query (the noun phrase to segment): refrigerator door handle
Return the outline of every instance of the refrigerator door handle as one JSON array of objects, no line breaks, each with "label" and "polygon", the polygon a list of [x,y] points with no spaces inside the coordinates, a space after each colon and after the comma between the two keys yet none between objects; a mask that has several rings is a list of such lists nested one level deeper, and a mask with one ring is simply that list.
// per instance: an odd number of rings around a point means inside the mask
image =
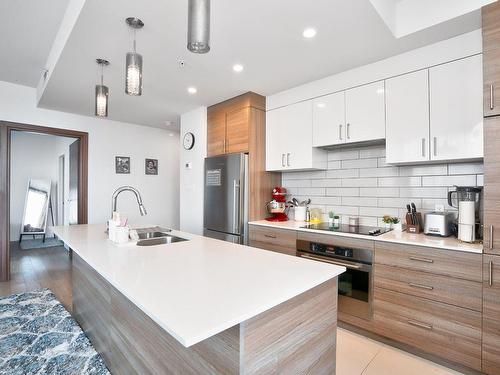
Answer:
[{"label": "refrigerator door handle", "polygon": [[233,227],[234,233],[240,233],[240,218],[239,220],[240,212],[240,196],[239,191],[240,185],[238,181],[237,180],[233,180]]}]

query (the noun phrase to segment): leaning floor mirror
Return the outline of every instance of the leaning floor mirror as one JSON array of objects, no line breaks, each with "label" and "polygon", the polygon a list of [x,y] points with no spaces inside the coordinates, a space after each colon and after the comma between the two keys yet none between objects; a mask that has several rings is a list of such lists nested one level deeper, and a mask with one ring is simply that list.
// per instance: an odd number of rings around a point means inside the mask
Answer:
[{"label": "leaning floor mirror", "polygon": [[19,241],[20,243],[24,235],[29,235],[34,237],[37,235],[42,235],[45,242],[47,219],[50,202],[51,186],[51,180],[39,180],[31,179],[28,184],[25,201],[24,211]]}]

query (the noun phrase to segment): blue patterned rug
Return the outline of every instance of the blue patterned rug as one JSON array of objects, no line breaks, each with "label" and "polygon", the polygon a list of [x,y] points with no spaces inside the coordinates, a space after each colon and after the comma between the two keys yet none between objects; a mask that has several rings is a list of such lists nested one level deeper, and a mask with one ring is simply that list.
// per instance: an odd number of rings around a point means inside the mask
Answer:
[{"label": "blue patterned rug", "polygon": [[92,346],[89,340],[75,321],[55,297],[49,289],[44,289],[0,298],[0,374],[19,375],[39,375],[43,374],[58,375],[78,375],[83,374],[104,375],[109,373],[102,359]]}]

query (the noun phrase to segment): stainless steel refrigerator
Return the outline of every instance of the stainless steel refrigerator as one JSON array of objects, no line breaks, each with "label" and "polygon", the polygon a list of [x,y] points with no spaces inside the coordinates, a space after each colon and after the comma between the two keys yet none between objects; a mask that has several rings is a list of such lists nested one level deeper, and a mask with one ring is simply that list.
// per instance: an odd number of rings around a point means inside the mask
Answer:
[{"label": "stainless steel refrigerator", "polygon": [[210,237],[241,244],[247,244],[248,202],[248,155],[244,154],[232,154],[221,156],[206,158],[205,163],[204,213],[204,235]]}]

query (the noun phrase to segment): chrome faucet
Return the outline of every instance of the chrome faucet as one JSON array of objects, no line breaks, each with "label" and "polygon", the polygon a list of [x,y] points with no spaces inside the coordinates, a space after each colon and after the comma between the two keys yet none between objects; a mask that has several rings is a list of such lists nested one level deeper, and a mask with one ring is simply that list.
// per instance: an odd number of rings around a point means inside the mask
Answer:
[{"label": "chrome faucet", "polygon": [[117,208],[117,199],[120,194],[124,191],[130,191],[134,193],[136,197],[138,205],[139,205],[139,209],[141,216],[147,215],[147,212],[143,204],[141,195],[139,191],[133,187],[129,186],[123,186],[121,187],[120,187],[113,193],[112,198],[112,208],[111,217],[113,216],[113,212],[115,212]]}]

